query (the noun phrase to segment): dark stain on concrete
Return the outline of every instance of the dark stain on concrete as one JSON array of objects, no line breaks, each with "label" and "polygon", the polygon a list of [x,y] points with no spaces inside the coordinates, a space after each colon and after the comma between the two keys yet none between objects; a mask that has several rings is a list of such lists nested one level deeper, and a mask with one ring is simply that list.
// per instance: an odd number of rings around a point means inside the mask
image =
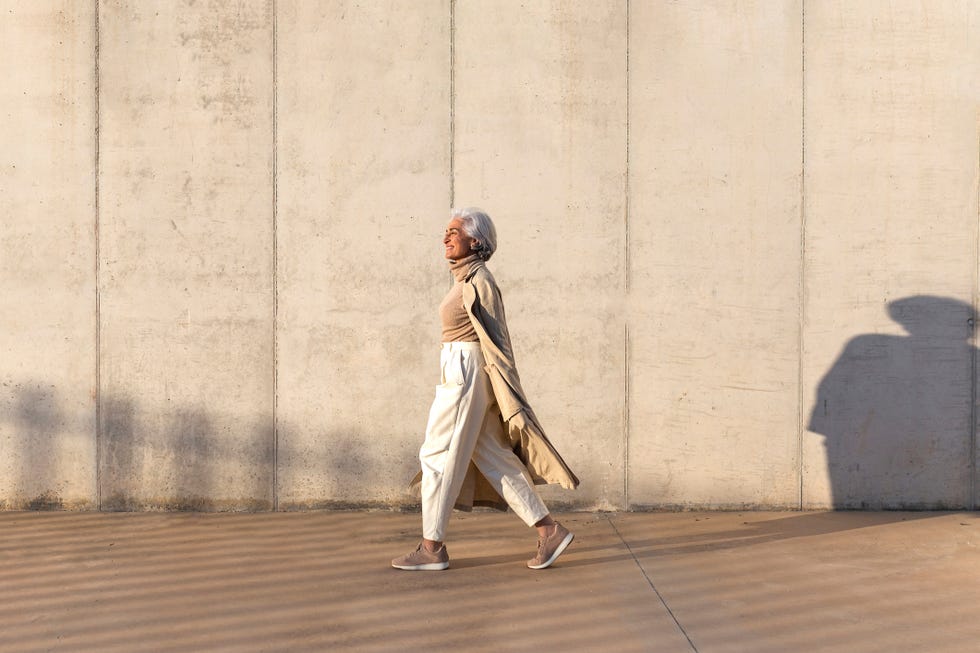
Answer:
[{"label": "dark stain on concrete", "polygon": [[45,511],[54,511],[63,510],[65,507],[63,500],[56,493],[48,491],[42,494],[29,501],[26,507],[28,510]]}]

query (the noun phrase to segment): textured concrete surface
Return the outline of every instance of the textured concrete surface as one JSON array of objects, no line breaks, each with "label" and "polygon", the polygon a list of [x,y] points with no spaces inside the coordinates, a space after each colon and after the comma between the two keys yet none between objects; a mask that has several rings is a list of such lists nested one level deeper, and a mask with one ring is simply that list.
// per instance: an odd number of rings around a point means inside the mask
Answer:
[{"label": "textured concrete surface", "polygon": [[640,3],[631,4],[630,61],[630,352],[629,499],[632,504],[741,506],[746,505],[788,506],[798,502],[798,410],[802,131],[801,3]]},{"label": "textured concrete surface", "polygon": [[272,508],[274,468],[273,391],[274,387],[273,318],[272,59],[273,25],[269,3],[181,3],[105,2],[100,7],[100,186],[99,244],[101,361],[100,414],[102,508],[109,509],[174,508]]},{"label": "textured concrete surface", "polygon": [[450,63],[448,2],[442,0],[410,3],[278,3],[278,216],[277,220],[279,503],[285,509],[349,503],[397,503],[405,500],[438,369],[439,324],[435,310],[445,291],[448,275],[439,254],[449,203]]},{"label": "textured concrete surface", "polygon": [[626,77],[625,4],[609,2],[457,2],[455,17],[455,203],[480,206],[498,219],[498,251],[489,264],[502,289],[522,384],[549,436],[583,483],[575,494],[545,491],[544,495],[599,508],[621,507],[625,502],[624,427],[625,355],[623,297],[625,268]]},{"label": "textured concrete surface", "polygon": [[302,2],[255,0],[178,2],[11,0],[1,7],[0,143],[0,507],[245,510],[413,504],[407,491],[436,377],[437,304],[448,284],[439,242],[450,204],[483,205],[499,223],[500,251],[491,266],[501,283],[524,383],[548,431],[584,482],[578,493],[546,490],[548,501],[568,507],[971,507],[977,501],[977,364],[972,336],[977,308],[980,52],[973,44],[980,4],[971,0],[787,0],[779,2],[553,1]]},{"label": "textured concrete surface", "polygon": [[3,3],[0,20],[0,159],[0,441],[0,508],[89,508],[97,505],[96,474],[96,318],[95,235],[96,80],[93,58],[95,43],[94,7],[88,3],[40,2]]},{"label": "textured concrete surface", "polygon": [[569,513],[558,517],[576,532],[576,540],[553,568],[535,573],[523,567],[534,547],[533,533],[508,514],[460,514],[451,522],[451,568],[443,572],[406,572],[389,568],[389,560],[416,545],[420,518],[417,514],[327,512],[201,515],[9,512],[1,515],[0,572],[0,651],[424,651],[539,651],[545,649],[680,652],[888,651],[973,651],[980,632],[975,610],[980,593],[975,577],[980,560],[980,521],[976,513]]},{"label": "textured concrete surface", "polygon": [[806,6],[806,284],[803,399],[809,430],[804,440],[804,504],[872,507],[969,505],[975,471],[975,427],[971,423],[976,396],[975,355],[972,344],[977,292],[978,158],[977,116],[980,105],[980,57],[975,43],[980,7],[977,2],[808,3]]}]

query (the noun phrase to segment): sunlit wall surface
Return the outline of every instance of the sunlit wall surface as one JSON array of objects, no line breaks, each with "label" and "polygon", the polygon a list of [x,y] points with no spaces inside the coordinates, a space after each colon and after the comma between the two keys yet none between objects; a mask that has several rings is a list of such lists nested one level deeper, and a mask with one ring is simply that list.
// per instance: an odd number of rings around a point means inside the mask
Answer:
[{"label": "sunlit wall surface", "polygon": [[970,0],[745,2],[438,0],[396,2],[246,0],[210,3],[9,1],[0,20],[0,217],[0,508],[282,510],[356,506],[405,507],[419,502],[408,490],[438,371],[438,304],[450,282],[440,251],[449,206],[482,206],[496,219],[500,247],[490,265],[501,286],[524,388],[550,436],[583,483],[577,492],[546,488],[550,504],[578,508],[959,508],[976,506],[978,198],[980,54],[974,44],[980,5]]}]

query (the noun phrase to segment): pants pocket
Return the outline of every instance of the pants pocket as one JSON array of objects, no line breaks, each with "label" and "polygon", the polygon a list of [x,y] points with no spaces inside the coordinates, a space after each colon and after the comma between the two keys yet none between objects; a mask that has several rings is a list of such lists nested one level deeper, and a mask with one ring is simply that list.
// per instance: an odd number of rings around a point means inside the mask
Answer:
[{"label": "pants pocket", "polygon": [[462,386],[465,382],[465,367],[466,361],[464,357],[467,352],[460,350],[452,352],[446,376],[447,378],[447,383]]},{"label": "pants pocket", "polygon": [[464,386],[466,377],[465,368],[467,361],[463,358],[467,352],[460,350],[453,351],[444,351],[441,360],[440,386]]}]

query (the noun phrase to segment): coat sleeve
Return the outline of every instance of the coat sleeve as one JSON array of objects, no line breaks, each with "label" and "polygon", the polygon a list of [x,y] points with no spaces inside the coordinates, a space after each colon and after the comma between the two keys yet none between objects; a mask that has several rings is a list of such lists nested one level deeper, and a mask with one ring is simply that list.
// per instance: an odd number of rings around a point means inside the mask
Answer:
[{"label": "coat sleeve", "polygon": [[496,354],[502,359],[502,363],[511,367],[512,371],[516,372],[513,353],[507,325],[503,301],[499,288],[490,276],[476,275],[473,280],[473,288],[476,294],[475,301],[472,307],[474,314],[497,350]]},{"label": "coat sleeve", "polygon": [[472,306],[473,316],[479,324],[479,329],[486,362],[485,369],[489,377],[494,394],[504,420],[510,420],[514,415],[527,408],[527,402],[517,371],[507,326],[503,302],[499,289],[492,280],[478,275],[473,281],[473,286],[476,296]]},{"label": "coat sleeve", "polygon": [[510,420],[524,410],[524,405],[516,391],[510,385],[504,377],[497,365],[489,362],[484,368],[488,375],[502,417],[505,421]]},{"label": "coat sleeve", "polygon": [[485,367],[500,411],[511,447],[524,465],[535,484],[556,483],[570,489],[575,488],[580,482],[549,441],[528,402],[518,375],[506,322],[501,294],[491,275],[483,269],[478,271],[464,290],[464,301],[479,336],[486,363]]}]

